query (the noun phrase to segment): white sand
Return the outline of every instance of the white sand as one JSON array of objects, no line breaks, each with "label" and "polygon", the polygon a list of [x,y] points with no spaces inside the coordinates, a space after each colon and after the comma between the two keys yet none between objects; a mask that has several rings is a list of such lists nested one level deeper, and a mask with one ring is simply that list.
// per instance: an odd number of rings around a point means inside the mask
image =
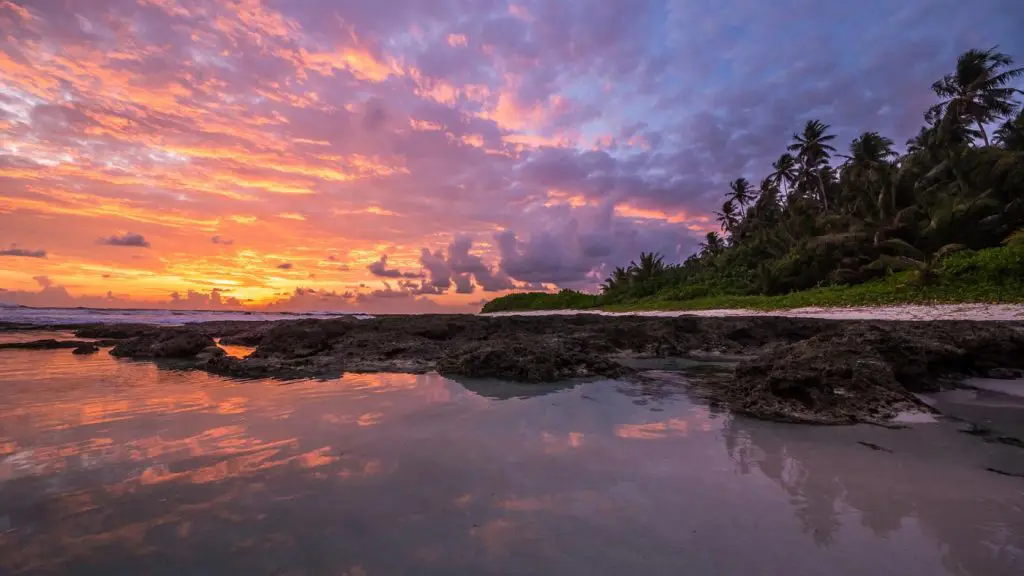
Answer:
[{"label": "white sand", "polygon": [[666,317],[689,315],[718,317],[727,316],[756,316],[801,317],[856,320],[861,319],[925,321],[938,320],[1020,321],[1024,321],[1024,305],[984,304],[954,304],[952,305],[901,305],[882,307],[856,307],[834,308],[810,307],[794,309],[765,311],[737,309],[699,310],[691,311],[612,312],[567,310],[555,311],[499,312],[488,315],[539,315],[572,314],[631,315]]}]

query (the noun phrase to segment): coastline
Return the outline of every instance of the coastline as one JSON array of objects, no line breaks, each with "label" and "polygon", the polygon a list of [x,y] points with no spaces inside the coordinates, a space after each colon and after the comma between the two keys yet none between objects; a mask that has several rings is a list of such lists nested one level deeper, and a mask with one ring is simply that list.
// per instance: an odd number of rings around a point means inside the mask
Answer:
[{"label": "coastline", "polygon": [[516,315],[531,316],[590,314],[609,316],[677,317],[684,316],[719,317],[765,317],[810,318],[842,320],[930,321],[949,320],[1024,322],[1024,304],[1005,304],[965,303],[961,304],[904,304],[884,306],[813,306],[785,309],[720,308],[716,309],[672,310],[623,310],[583,309],[506,311],[482,313],[487,316],[511,316]]}]

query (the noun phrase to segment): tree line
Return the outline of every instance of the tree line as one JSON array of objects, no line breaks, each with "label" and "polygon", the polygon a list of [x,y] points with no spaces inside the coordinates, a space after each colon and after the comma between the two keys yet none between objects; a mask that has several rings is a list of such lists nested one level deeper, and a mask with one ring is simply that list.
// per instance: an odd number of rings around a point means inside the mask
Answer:
[{"label": "tree line", "polygon": [[678,264],[667,264],[659,253],[642,253],[639,260],[615,269],[601,286],[604,300],[611,302],[660,294],[668,298],[683,299],[716,294],[782,294],[824,285],[861,283],[908,269],[918,282],[928,283],[946,258],[959,251],[984,249],[1024,240],[1020,231],[1024,222],[1024,119],[1014,82],[1024,76],[1024,68],[1013,67],[1013,58],[994,49],[965,51],[957,60],[955,70],[932,84],[938,100],[924,115],[925,124],[899,154],[892,139],[876,132],[861,133],[841,152],[829,125],[819,120],[808,120],[756,186],[741,176],[730,183],[723,205],[715,213],[722,232],[708,232],[697,253]]}]

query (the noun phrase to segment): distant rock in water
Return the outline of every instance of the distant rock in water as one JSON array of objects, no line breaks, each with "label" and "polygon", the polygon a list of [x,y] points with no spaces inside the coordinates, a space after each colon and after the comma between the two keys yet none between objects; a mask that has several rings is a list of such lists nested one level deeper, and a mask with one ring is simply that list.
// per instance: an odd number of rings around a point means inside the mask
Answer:
[{"label": "distant rock in water", "polygon": [[99,351],[99,347],[94,344],[89,343],[85,343],[73,349],[72,354],[79,355],[87,355],[96,353]]},{"label": "distant rock in water", "polygon": [[64,341],[53,339],[45,339],[26,342],[0,343],[0,350],[5,349],[45,350],[75,348],[85,345],[93,345],[87,342],[74,340]]},{"label": "distant rock in water", "polygon": [[139,358],[190,358],[196,356],[208,348],[217,346],[210,336],[197,331],[185,328],[165,328],[160,330],[147,333],[118,343],[111,351],[111,355],[118,357]]},{"label": "distant rock in water", "polygon": [[196,359],[200,361],[223,357],[226,355],[226,351],[218,346],[214,345],[203,349],[200,353],[196,355]]},{"label": "distant rock in water", "polygon": [[151,333],[159,329],[159,327],[153,325],[139,324],[96,324],[78,328],[75,332],[76,336],[86,338],[127,339]]}]

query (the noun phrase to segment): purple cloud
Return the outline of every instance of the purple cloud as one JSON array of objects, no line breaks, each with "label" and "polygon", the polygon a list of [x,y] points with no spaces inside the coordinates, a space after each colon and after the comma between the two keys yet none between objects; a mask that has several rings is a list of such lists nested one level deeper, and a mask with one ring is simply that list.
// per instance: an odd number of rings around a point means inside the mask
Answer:
[{"label": "purple cloud", "polygon": [[370,264],[367,268],[374,276],[385,278],[420,278],[424,274],[416,272],[404,272],[397,269],[391,269],[387,267],[388,255],[382,255],[379,260]]},{"label": "purple cloud", "polygon": [[106,245],[122,247],[131,247],[150,248],[151,244],[140,234],[129,232],[127,233],[117,234],[97,239],[97,243]]}]

